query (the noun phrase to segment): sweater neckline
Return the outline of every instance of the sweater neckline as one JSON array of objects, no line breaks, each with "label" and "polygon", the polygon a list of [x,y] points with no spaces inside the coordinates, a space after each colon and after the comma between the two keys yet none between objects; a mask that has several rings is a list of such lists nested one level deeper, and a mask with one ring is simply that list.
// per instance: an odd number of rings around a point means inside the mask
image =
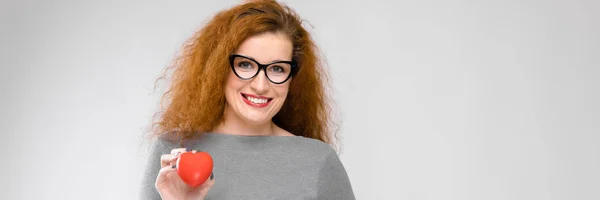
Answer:
[{"label": "sweater neckline", "polygon": [[239,135],[227,133],[208,132],[206,132],[202,134],[207,136],[214,137],[220,137],[239,138],[282,138],[292,138],[301,137],[296,135],[288,136],[269,135]]},{"label": "sweater neckline", "polygon": [[[210,132],[205,132],[195,139],[185,141],[184,147],[197,148],[197,150],[208,149],[221,149],[227,151],[241,151],[245,152],[252,151],[263,151],[270,149],[289,148],[290,145],[303,136],[283,136],[261,135],[240,135],[220,133]],[[201,145],[201,148],[197,147]]]}]

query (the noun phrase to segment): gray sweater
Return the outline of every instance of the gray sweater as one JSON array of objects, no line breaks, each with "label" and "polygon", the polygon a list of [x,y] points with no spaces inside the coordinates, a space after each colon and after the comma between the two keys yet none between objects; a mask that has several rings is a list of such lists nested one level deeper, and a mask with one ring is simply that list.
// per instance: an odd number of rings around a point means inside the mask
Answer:
[{"label": "gray sweater", "polygon": [[[206,133],[201,136],[187,141],[182,147],[207,152],[212,156],[214,163],[213,171],[215,183],[208,193],[206,200],[251,199],[333,199],[339,200],[355,199],[348,176],[337,154],[329,145],[318,140],[297,136],[243,136],[213,133]],[[179,141],[173,141],[162,138],[153,142],[142,181],[140,198],[146,200],[161,199],[155,188],[154,183],[160,167],[160,154],[169,154],[172,149],[181,147]]]}]

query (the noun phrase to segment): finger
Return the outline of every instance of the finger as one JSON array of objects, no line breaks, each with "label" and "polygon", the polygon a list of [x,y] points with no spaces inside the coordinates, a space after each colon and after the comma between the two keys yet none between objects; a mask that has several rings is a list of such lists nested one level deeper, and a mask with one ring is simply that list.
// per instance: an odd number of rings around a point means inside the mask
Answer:
[{"label": "finger", "polygon": [[202,196],[205,197],[208,192],[212,187],[215,183],[214,175],[212,172],[211,175],[203,184],[199,186],[199,191]]},{"label": "finger", "polygon": [[188,151],[188,149],[184,148],[175,148],[177,149],[172,149],[171,154],[182,153]]},{"label": "finger", "polygon": [[161,168],[168,166],[169,166],[173,165],[175,161],[176,161],[179,156],[179,153],[175,154],[165,154],[161,155]]},{"label": "finger", "polygon": [[172,166],[167,166],[160,169],[156,179],[155,186],[158,187],[164,183],[165,183],[166,179],[168,174],[176,172],[176,166],[174,165]]},{"label": "finger", "polygon": [[189,151],[189,149],[183,148],[177,148],[171,150],[171,154],[165,154],[161,155],[161,168],[166,167],[164,166],[169,166],[173,165],[176,160],[180,154],[184,152]]}]

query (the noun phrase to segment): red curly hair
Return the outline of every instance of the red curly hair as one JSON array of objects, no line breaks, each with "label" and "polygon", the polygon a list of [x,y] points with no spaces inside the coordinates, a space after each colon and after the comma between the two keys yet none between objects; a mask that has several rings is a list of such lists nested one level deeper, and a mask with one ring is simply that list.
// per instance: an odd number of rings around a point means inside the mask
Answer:
[{"label": "red curly hair", "polygon": [[318,54],[318,49],[308,33],[302,26],[302,20],[293,10],[272,0],[262,1],[251,1],[220,12],[214,16],[211,20],[183,45],[182,53],[175,60],[174,65],[168,67],[163,76],[156,81],[164,78],[170,69],[173,69],[171,85],[161,99],[161,106],[165,101],[169,103],[164,110],[155,113],[154,118],[160,116],[159,120],[152,124],[152,131],[154,136],[169,134],[185,140],[202,133],[210,131],[223,120],[223,114],[226,101],[224,93],[224,87],[230,70],[228,60],[228,56],[233,53],[244,40],[252,36],[267,32],[277,32],[285,34],[293,43],[293,60],[298,62],[299,70],[291,80],[289,91],[285,102],[280,111],[271,120],[278,126],[295,135],[316,139],[332,145],[337,137],[334,128],[335,124],[331,118],[331,102],[326,90],[328,77],[323,68],[323,63]]}]

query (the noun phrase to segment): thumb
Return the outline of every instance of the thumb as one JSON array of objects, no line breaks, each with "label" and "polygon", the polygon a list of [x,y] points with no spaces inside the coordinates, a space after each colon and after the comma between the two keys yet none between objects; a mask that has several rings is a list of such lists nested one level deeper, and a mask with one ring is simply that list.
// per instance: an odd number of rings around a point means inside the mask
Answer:
[{"label": "thumb", "polygon": [[203,200],[204,199],[208,193],[208,192],[212,187],[215,184],[214,173],[211,173],[211,176],[202,184],[197,188],[199,193]]},{"label": "thumb", "polygon": [[167,180],[167,176],[172,173],[176,172],[176,165],[172,165],[174,166],[166,166],[160,169],[155,183],[155,187],[159,188],[160,187],[165,184],[165,183]]}]

